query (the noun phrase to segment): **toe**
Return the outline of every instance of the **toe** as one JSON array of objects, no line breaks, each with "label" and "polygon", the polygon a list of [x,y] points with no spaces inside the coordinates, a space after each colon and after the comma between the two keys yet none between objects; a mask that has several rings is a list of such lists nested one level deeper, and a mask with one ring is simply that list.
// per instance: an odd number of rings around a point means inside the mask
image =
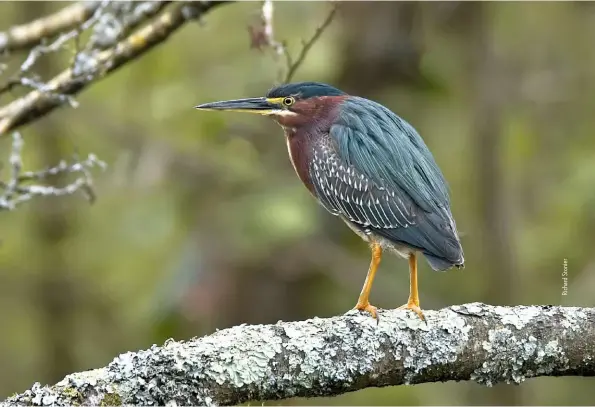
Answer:
[{"label": "toe", "polygon": [[398,309],[404,309],[413,311],[422,321],[426,321],[425,317],[421,309],[418,304],[412,303],[408,303],[403,305]]},{"label": "toe", "polygon": [[369,313],[374,319],[378,319],[377,308],[374,306],[368,303],[369,304],[358,304],[353,308],[360,311],[364,311]]}]

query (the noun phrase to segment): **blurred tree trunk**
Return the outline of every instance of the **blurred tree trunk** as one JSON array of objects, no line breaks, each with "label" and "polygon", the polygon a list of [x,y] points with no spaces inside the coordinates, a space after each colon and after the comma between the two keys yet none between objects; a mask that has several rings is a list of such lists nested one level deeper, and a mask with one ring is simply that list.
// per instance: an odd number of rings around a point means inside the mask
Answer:
[{"label": "blurred tree trunk", "polygon": [[[477,235],[480,240],[481,268],[484,284],[480,300],[489,304],[506,305],[514,304],[518,297],[518,271],[512,247],[514,241],[513,224],[510,195],[511,189],[506,181],[504,140],[502,136],[506,117],[506,110],[514,101],[513,82],[517,81],[501,52],[497,52],[495,44],[495,26],[492,21],[494,14],[492,4],[479,2],[467,5],[467,38],[469,38],[469,76],[471,83],[472,136],[474,140],[476,165],[474,180],[476,185],[478,208]],[[521,388],[505,385],[499,385],[490,389],[472,387],[469,394],[468,404],[478,404],[488,402],[501,405],[521,405]]]},{"label": "blurred tree trunk", "polygon": [[479,208],[479,221],[481,233],[486,282],[483,297],[485,302],[504,305],[510,305],[515,302],[518,285],[513,252],[511,246],[513,239],[512,220],[513,212],[510,207],[510,189],[506,180],[503,130],[506,119],[505,111],[513,102],[514,94],[511,87],[515,81],[511,71],[502,57],[496,54],[493,27],[490,20],[491,14],[485,10],[491,5],[478,3],[473,5],[477,10],[473,25],[473,46],[468,48],[472,53],[470,78],[473,78],[472,93],[473,134],[475,138],[476,178]]},{"label": "blurred tree trunk", "polygon": [[392,85],[411,86],[421,85],[424,81],[420,68],[423,51],[421,32],[418,25],[423,5],[418,2],[378,2],[372,7],[366,2],[347,2],[342,4],[340,12],[342,31],[339,47],[344,60],[339,64],[342,68],[337,77],[338,86],[356,94],[370,94]]},{"label": "blurred tree trunk", "polygon": [[[75,316],[77,309],[74,296],[75,289],[69,275],[65,241],[72,232],[73,208],[68,204],[72,199],[67,197],[60,199],[37,199],[31,211],[37,234],[39,252],[35,254],[34,262],[38,278],[33,287],[35,300],[40,314],[40,343],[44,348],[39,368],[41,381],[51,383],[61,379],[64,375],[76,370],[74,351],[72,344],[76,343]],[[38,125],[34,126],[36,139],[30,139],[30,143],[37,152],[41,167],[54,165],[73,152],[64,150],[60,128],[54,116],[48,116]],[[55,9],[51,2],[24,2],[19,8],[22,14],[22,21],[30,21]],[[43,78],[56,72],[54,55],[48,55],[40,58],[36,66],[37,71]],[[60,182],[59,176],[55,181]]]}]

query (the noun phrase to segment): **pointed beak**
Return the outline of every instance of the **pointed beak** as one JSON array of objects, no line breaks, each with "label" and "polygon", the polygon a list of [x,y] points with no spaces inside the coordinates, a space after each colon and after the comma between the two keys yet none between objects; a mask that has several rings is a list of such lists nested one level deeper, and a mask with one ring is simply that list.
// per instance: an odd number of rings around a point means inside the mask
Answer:
[{"label": "pointed beak", "polygon": [[279,108],[278,106],[269,102],[264,96],[259,98],[250,98],[208,103],[195,106],[196,109],[205,110],[215,110],[239,112],[254,113],[266,115]]}]

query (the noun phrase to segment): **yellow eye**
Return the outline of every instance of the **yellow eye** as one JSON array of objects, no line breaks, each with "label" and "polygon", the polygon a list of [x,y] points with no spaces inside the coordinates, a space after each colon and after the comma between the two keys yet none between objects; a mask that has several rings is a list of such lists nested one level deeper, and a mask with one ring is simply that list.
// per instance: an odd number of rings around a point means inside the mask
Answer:
[{"label": "yellow eye", "polygon": [[294,104],[295,103],[295,99],[292,97],[287,97],[283,99],[283,104],[286,106],[290,106]]}]

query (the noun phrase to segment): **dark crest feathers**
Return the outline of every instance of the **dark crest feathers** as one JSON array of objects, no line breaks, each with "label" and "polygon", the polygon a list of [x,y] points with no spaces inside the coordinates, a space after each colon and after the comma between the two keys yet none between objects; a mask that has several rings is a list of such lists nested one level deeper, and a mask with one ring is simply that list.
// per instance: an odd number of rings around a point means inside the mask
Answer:
[{"label": "dark crest feathers", "polygon": [[296,96],[301,99],[307,99],[312,97],[327,96],[339,96],[346,95],[344,92],[329,85],[316,82],[295,82],[297,83],[282,84],[271,89],[266,96],[268,98],[273,98],[289,96]]}]

